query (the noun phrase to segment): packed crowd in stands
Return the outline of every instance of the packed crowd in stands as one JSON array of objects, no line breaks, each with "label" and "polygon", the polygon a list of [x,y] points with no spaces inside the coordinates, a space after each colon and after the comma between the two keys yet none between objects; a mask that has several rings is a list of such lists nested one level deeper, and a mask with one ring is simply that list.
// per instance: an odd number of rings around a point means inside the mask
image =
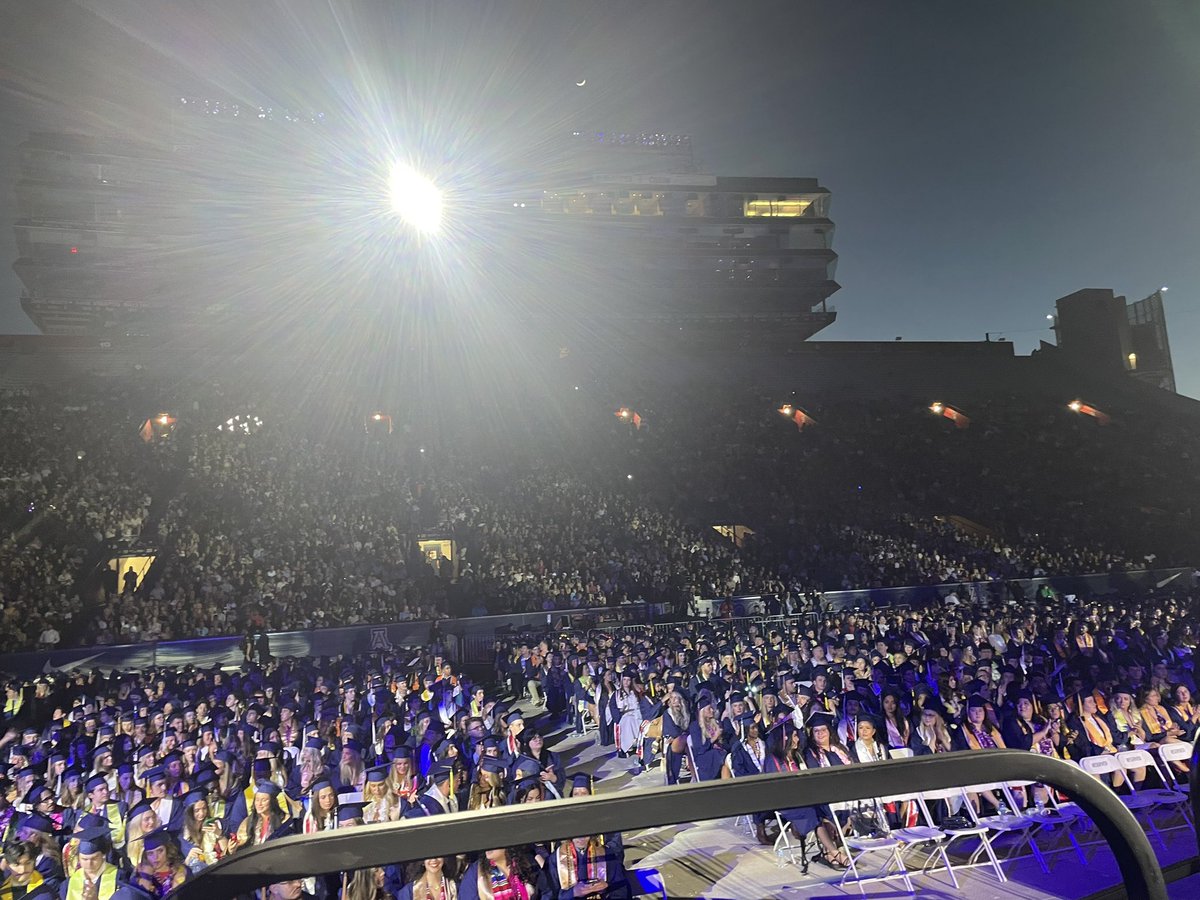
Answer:
[{"label": "packed crowd in stands", "polygon": [[[582,749],[599,743],[613,776],[659,767],[667,784],[856,765],[905,752],[924,754],[1012,747],[1077,760],[1141,747],[1153,762],[1105,776],[1113,790],[1171,789],[1190,764],[1163,749],[1195,739],[1200,707],[1193,703],[1196,605],[1191,587],[1125,596],[1083,598],[1057,595],[1047,588],[1019,599],[1000,589],[924,610],[848,612],[809,624],[801,617],[769,626],[697,621],[663,632],[546,632],[517,636],[497,654],[492,678],[471,679],[439,645],[336,660],[259,658],[235,672],[195,669],[56,673],[6,683],[0,778],[1,890],[23,897],[161,897],[225,857],[280,837],[605,792],[606,780],[593,781],[597,759],[579,760]],[[621,834],[594,834],[562,842],[498,848],[479,854],[328,873],[270,886],[269,897],[421,898],[426,897],[629,897],[633,893]],[[874,818],[838,804],[768,811],[753,817],[756,838],[768,847],[784,821],[834,876],[848,864],[843,835],[902,826],[926,813],[901,804],[881,808]],[[932,826],[964,829],[995,816],[1042,816],[1059,808],[1055,792],[1036,784],[1014,795],[1019,809],[1008,810],[1006,796],[985,791],[934,808]]]},{"label": "packed crowd in stands", "polygon": [[[327,413],[315,402],[300,415],[242,393],[197,390],[155,400],[117,391],[68,403],[48,390],[3,397],[8,419],[0,483],[9,530],[0,549],[0,592],[8,649],[116,643],[463,615],[664,603],[682,615],[699,600],[758,593],[780,595],[792,609],[808,606],[821,591],[1117,571],[1193,562],[1192,498],[1200,495],[1200,468],[1190,456],[1192,425],[1137,417],[1105,429],[1067,410],[1032,409],[1014,400],[979,404],[970,429],[959,430],[920,407],[876,401],[809,406],[816,423],[799,432],[767,399],[734,393],[706,398],[711,413],[698,417],[696,397],[658,410],[648,402],[640,429],[615,417],[604,399],[591,400],[577,422],[533,413],[480,439],[478,420],[451,414],[435,428],[400,425],[394,434],[364,433],[363,414]],[[141,584],[104,589],[94,574],[108,544],[133,537],[156,548],[158,558]],[[459,554],[453,565],[431,566],[415,546],[419,534],[452,536]],[[167,406],[178,413],[179,426],[147,443],[137,433],[143,417]],[[217,431],[228,414],[249,409],[262,413],[261,429]],[[740,546],[716,534],[712,524],[744,523],[753,531]]]}]

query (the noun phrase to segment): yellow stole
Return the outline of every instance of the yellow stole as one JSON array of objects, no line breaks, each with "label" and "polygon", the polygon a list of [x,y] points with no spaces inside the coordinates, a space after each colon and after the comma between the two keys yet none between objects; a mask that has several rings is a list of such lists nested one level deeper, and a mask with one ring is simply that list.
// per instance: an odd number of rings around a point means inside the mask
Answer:
[{"label": "yellow stole", "polygon": [[[108,900],[117,889],[117,868],[110,864],[106,864],[99,878],[98,893],[99,900]],[[86,879],[82,870],[77,870],[70,878],[66,895],[66,900],[83,900],[83,895]]]}]

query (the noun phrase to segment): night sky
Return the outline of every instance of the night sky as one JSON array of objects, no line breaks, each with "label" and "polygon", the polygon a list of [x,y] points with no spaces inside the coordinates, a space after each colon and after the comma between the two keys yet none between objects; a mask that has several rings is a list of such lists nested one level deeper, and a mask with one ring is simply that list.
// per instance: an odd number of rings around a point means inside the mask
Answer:
[{"label": "night sky", "polygon": [[1200,4],[1192,0],[1090,0],[1086,3],[857,0],[853,2],[744,2],[348,3],[179,0],[169,3],[0,0],[0,258],[0,332],[32,331],[18,303],[20,284],[11,271],[16,146],[30,130],[112,131],[135,134],[170,97],[205,93],[249,102],[335,110],[358,121],[363,141],[421,140],[444,159],[492,153],[528,129],[650,130],[691,133],[701,168],[718,174],[816,176],[832,193],[841,289],[833,298],[839,322],[819,336],[826,340],[975,340],[1002,331],[1025,353],[1051,336],[1046,318],[1055,298],[1084,287],[1112,288],[1134,301],[1167,284],[1167,313],[1179,390],[1200,396],[1200,315],[1195,298],[1200,279]]}]

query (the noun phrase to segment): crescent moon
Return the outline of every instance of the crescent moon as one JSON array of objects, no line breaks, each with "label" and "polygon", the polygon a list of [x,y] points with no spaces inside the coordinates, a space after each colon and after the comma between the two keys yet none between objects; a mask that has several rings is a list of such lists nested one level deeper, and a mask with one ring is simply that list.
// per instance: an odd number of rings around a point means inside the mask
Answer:
[{"label": "crescent moon", "polygon": [[575,83],[577,87],[581,87],[586,85],[586,78],[576,83]]}]

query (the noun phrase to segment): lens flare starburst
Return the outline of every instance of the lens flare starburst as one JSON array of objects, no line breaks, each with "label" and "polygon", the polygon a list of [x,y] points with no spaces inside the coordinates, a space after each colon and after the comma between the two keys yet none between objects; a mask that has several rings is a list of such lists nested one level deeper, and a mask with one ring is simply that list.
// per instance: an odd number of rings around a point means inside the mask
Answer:
[{"label": "lens flare starburst", "polygon": [[389,179],[389,198],[392,210],[413,228],[424,234],[435,234],[442,225],[443,206],[442,193],[433,182],[406,164],[398,163],[393,166]]}]

